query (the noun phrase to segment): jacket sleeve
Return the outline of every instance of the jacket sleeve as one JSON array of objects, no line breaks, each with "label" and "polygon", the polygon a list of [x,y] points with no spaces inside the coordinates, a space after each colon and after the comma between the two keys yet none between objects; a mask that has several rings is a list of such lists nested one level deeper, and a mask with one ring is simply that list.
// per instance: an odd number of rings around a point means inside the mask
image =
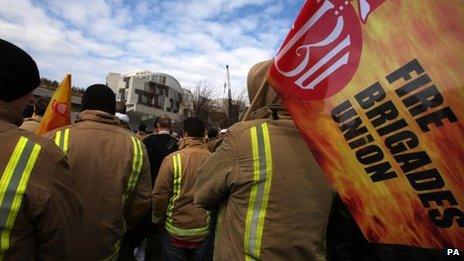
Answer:
[{"label": "jacket sleeve", "polygon": [[164,158],[164,159],[161,165],[155,184],[153,191],[153,216],[152,218],[154,223],[158,223],[164,216],[166,212],[168,206],[169,200],[172,190],[173,175],[172,166],[172,156],[168,156]]},{"label": "jacket sleeve", "polygon": [[83,211],[82,203],[79,197],[73,189],[73,185],[74,181],[71,175],[67,161],[64,155],[54,166],[53,170],[47,175],[50,181],[46,200],[41,209],[37,214],[36,220],[37,240],[37,260],[68,260],[79,240],[77,237],[81,224]]},{"label": "jacket sleeve", "polygon": [[207,210],[216,208],[221,202],[227,198],[234,183],[234,173],[238,172],[233,170],[237,167],[235,153],[235,148],[233,147],[234,141],[232,134],[228,134],[216,151],[212,154],[200,168],[199,174],[195,186],[194,203]]},{"label": "jacket sleeve", "polygon": [[143,162],[141,170],[131,201],[130,201],[125,213],[125,220],[127,225],[129,229],[136,225],[139,220],[146,214],[150,206],[151,200],[151,179],[150,166],[148,156],[144,145],[143,148]]}]

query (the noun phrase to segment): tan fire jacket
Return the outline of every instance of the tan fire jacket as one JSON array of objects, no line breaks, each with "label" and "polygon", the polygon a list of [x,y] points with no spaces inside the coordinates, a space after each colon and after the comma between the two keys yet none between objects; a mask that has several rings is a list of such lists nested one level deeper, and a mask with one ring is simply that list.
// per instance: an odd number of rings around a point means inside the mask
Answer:
[{"label": "tan fire jacket", "polygon": [[22,125],[20,127],[21,129],[26,130],[35,134],[42,120],[42,116],[34,115],[30,118],[24,119],[24,121]]},{"label": "tan fire jacket", "polygon": [[22,121],[21,115],[13,110],[7,103],[0,101],[0,231],[0,259],[7,260],[69,260],[71,253],[76,246],[78,233],[82,216],[82,203],[73,188],[74,180],[70,173],[65,155],[50,141],[18,128]]},{"label": "tan fire jacket", "polygon": [[153,214],[155,222],[165,216],[165,227],[171,236],[181,239],[193,241],[201,241],[208,235],[209,217],[207,211],[193,203],[194,189],[197,174],[199,167],[206,159],[210,153],[204,141],[190,138],[186,138],[182,140],[179,150],[167,156],[163,161],[158,174],[153,192],[154,213]]},{"label": "tan fire jacket", "polygon": [[122,235],[126,229],[134,225],[147,211],[151,201],[151,182],[148,159],[144,145],[131,133],[125,129],[118,126],[118,119],[105,112],[88,110],[81,113],[75,124],[59,129],[47,134],[67,153],[72,174],[76,180],[76,191],[81,196],[85,208],[84,212],[83,227],[79,234],[81,239],[78,246],[78,251],[74,257],[75,260],[93,260],[112,259],[116,258],[119,251],[120,241]]},{"label": "tan fire jacket", "polygon": [[[332,190],[315,160],[289,115],[268,86],[263,86],[269,88],[263,92],[258,110],[253,113],[254,120],[238,123],[229,128],[226,137],[221,144],[201,168],[196,186],[195,203],[207,209],[220,208],[216,230],[214,260],[319,260],[325,258],[321,249],[332,198]],[[266,63],[253,68],[249,76],[250,99],[253,98],[264,79],[270,64]]]}]

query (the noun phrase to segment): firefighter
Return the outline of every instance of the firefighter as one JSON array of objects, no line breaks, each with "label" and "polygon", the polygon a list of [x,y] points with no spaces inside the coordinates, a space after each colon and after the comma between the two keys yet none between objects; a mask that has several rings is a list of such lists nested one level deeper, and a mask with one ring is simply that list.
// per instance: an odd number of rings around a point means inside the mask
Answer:
[{"label": "firefighter", "polygon": [[69,171],[69,167],[63,152],[50,141],[18,128],[23,121],[22,113],[33,98],[32,91],[39,86],[40,80],[39,72],[35,62],[28,54],[13,44],[0,39],[0,104],[0,260],[68,260],[77,242],[77,236],[82,216],[82,203],[73,188],[74,181]]},{"label": "firefighter", "polygon": [[120,248],[120,240],[125,231],[135,225],[148,209],[151,202],[151,185],[149,164],[145,146],[129,131],[119,126],[119,121],[115,116],[115,95],[111,89],[105,85],[97,84],[87,88],[82,98],[82,110],[75,124],[58,129],[46,134],[67,154],[72,174],[76,180],[76,191],[81,196],[85,208],[83,222],[79,235],[81,239],[78,245],[78,250],[74,256],[73,260],[113,260],[118,257]]},{"label": "firefighter", "polygon": [[24,121],[20,128],[29,131],[33,133],[36,133],[36,131],[40,125],[43,117],[45,113],[50,100],[49,98],[41,97],[40,97],[35,101],[34,106],[34,112],[32,116],[32,117],[24,119]]},{"label": "firefighter", "polygon": [[155,184],[153,192],[154,202],[154,221],[157,222],[164,218],[164,224],[167,231],[163,239],[163,260],[206,260],[208,245],[207,237],[209,233],[209,215],[206,210],[193,204],[194,188],[198,170],[200,166],[210,154],[206,142],[206,131],[204,123],[197,118],[191,117],[183,121],[183,137],[178,151],[167,156],[162,163]]},{"label": "firefighter", "polygon": [[[308,148],[291,118],[278,97],[265,80],[272,60],[254,65],[248,76],[248,88],[250,100],[257,99],[251,120],[238,123],[229,128],[223,142],[201,168],[195,191],[195,203],[209,210],[213,209],[220,205],[214,245],[214,260],[317,260],[325,258],[322,247],[324,232],[328,219],[333,192],[311,152]],[[264,88],[261,95],[255,98],[258,88]]]}]

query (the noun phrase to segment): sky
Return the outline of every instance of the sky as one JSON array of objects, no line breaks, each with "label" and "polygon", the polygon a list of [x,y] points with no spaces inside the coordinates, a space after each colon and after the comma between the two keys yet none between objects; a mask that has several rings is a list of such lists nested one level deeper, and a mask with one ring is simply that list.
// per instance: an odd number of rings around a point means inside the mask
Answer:
[{"label": "sky", "polygon": [[201,81],[206,81],[214,87],[218,97],[222,96],[225,77],[225,64],[230,66],[232,92],[237,93],[246,88],[246,76],[252,65],[260,61],[274,57],[304,2],[303,0],[143,0],[134,1],[113,0],[0,0],[0,37],[17,45],[24,49],[36,60],[42,77],[60,81],[67,72],[73,75],[73,85],[83,88],[95,83],[105,83],[108,72],[123,73],[138,70],[144,70],[167,73],[177,78],[184,88],[191,88]]}]

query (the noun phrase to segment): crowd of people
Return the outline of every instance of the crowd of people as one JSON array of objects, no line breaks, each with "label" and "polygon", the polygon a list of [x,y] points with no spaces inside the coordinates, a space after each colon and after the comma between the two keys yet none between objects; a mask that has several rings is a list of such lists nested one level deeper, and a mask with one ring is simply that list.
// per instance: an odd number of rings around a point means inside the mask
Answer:
[{"label": "crowd of people", "polygon": [[41,137],[34,134],[49,102],[41,99],[35,101],[35,115],[23,122],[22,113],[33,99],[33,91],[40,83],[39,71],[34,60],[20,48],[4,40],[0,40],[0,174],[0,258],[8,260],[162,260],[388,260],[392,257],[422,260],[439,257],[426,252],[391,246],[379,247],[367,242],[348,212],[327,181],[287,111],[276,94],[266,82],[266,75],[272,61],[261,62],[252,67],[248,76],[248,93],[254,105],[247,119],[221,131],[207,131],[208,127],[200,118],[190,117],[184,121],[179,139],[172,134],[172,120],[166,114],[156,119],[153,135],[137,135],[128,129],[129,118],[117,108],[114,92],[107,85],[97,84],[87,87],[82,98],[82,110],[73,124],[53,130]]}]

